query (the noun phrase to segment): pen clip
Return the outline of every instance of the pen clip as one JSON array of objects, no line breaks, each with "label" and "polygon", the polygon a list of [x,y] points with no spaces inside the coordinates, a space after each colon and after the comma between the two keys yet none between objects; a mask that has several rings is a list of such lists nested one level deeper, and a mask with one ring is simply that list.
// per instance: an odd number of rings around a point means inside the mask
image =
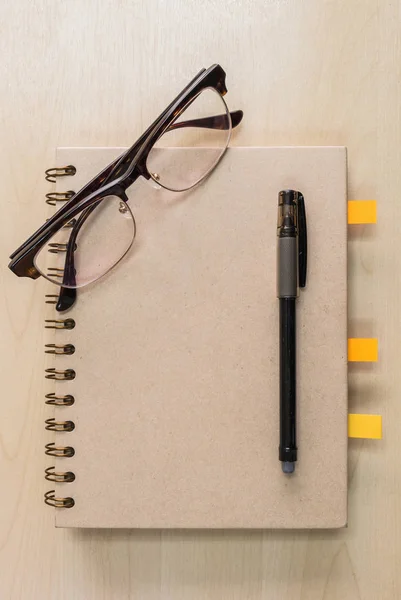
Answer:
[{"label": "pen clip", "polygon": [[307,265],[307,230],[306,217],[305,204],[303,195],[299,191],[297,204],[298,206],[298,245],[299,287],[303,289],[306,285]]}]

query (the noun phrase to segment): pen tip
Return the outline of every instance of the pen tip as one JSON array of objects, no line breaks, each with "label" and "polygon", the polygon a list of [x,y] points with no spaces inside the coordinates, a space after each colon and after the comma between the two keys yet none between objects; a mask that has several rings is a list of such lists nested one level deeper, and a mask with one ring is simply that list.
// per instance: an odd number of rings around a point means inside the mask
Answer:
[{"label": "pen tip", "polygon": [[282,469],[283,473],[290,474],[294,472],[295,470],[295,464],[296,463],[292,462],[284,461],[286,462],[282,462]]}]

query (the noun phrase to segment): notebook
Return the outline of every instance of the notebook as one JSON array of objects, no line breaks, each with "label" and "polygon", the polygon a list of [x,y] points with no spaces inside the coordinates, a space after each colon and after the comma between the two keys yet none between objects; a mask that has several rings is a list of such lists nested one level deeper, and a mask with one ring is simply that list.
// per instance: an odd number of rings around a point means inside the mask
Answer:
[{"label": "notebook", "polygon": [[[46,342],[74,346],[75,353],[49,357],[48,367],[76,372],[73,381],[48,381],[48,417],[74,425],[72,431],[49,432],[50,455],[58,448],[59,457],[45,457],[48,477],[60,473],[53,496],[69,499],[55,511],[56,527],[117,528],[338,528],[347,523],[347,245],[346,148],[340,147],[235,148],[229,149],[220,165],[204,183],[189,192],[175,193],[156,188],[140,178],[127,192],[137,225],[137,238],[129,254],[103,279],[78,291],[77,305],[60,316],[49,303],[47,320],[59,319],[58,329],[48,329]],[[297,305],[298,416],[298,460],[294,476],[283,475],[278,457],[279,408],[278,391],[278,301],[276,297],[276,228],[278,191],[288,188],[299,189],[305,196],[308,226],[308,279]],[[57,178],[53,191],[77,190],[122,152],[123,148],[58,148],[56,166],[75,165],[76,175]],[[57,294],[57,287],[45,282],[47,295]],[[63,406],[52,406],[54,394],[62,400]]]}]

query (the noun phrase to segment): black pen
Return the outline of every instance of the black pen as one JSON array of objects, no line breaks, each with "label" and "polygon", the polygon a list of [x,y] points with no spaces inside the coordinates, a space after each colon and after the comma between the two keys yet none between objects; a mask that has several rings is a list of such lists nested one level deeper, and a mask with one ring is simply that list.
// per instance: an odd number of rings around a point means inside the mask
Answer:
[{"label": "black pen", "polygon": [[299,287],[305,287],[306,279],[307,251],[307,234],[305,208],[303,195],[299,192],[294,190],[284,190],[279,193],[278,201],[277,248],[277,296],[279,300],[280,342],[279,346],[280,390],[280,434],[279,459],[282,463],[282,469],[284,473],[294,473],[297,456],[296,431],[296,301],[299,291]]}]

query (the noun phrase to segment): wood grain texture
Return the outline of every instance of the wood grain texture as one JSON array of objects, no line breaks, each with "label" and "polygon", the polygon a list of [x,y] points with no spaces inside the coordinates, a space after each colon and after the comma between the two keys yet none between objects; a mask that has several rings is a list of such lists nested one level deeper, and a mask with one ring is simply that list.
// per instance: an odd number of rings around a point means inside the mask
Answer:
[{"label": "wood grain texture", "polygon": [[[1,326],[0,478],[2,486],[0,514],[0,597],[5,600],[62,599],[70,600],[171,599],[378,600],[397,600],[401,595],[401,466],[398,456],[401,417],[399,352],[400,326],[398,303],[400,292],[399,224],[401,215],[399,196],[401,173],[401,10],[399,2],[386,0],[202,0],[92,0],[63,2],[59,0],[0,0],[0,116],[1,256]],[[207,532],[55,531],[51,511],[43,505],[44,431],[42,320],[44,285],[14,278],[6,269],[7,255],[44,218],[44,168],[52,164],[55,146],[128,145],[199,68],[218,61],[227,69],[230,107],[245,109],[244,123],[234,143],[246,145],[336,144],[349,146],[349,198],[378,199],[378,224],[353,229],[349,243],[349,309],[351,337],[379,337],[379,363],[350,366],[350,411],[383,413],[384,438],[382,442],[354,440],[350,443],[350,469],[349,528],[340,532]]]}]

